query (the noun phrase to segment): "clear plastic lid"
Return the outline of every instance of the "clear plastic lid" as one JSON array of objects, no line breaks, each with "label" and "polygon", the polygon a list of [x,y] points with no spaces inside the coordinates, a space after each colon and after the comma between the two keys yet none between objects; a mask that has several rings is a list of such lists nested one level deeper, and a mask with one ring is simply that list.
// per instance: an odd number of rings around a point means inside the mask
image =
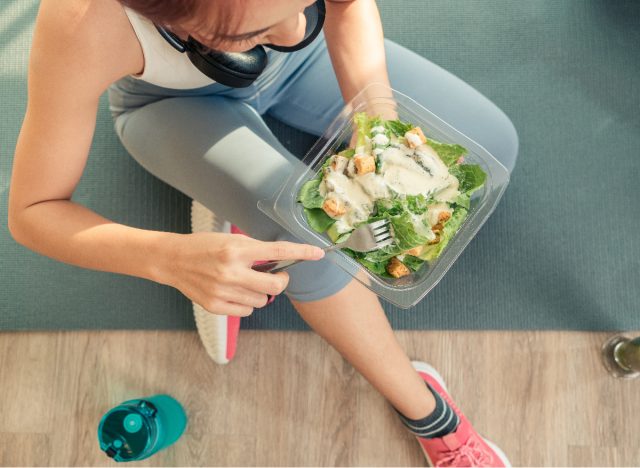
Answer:
[{"label": "clear plastic lid", "polygon": [[280,190],[272,198],[258,201],[258,208],[302,241],[322,247],[333,245],[328,236],[317,232],[308,225],[302,206],[296,199],[303,184],[317,175],[326,159],[345,146],[349,146],[354,132],[353,123],[354,113],[365,112],[372,116],[379,115],[387,119],[398,119],[421,127],[426,137],[443,143],[458,144],[466,147],[465,163],[478,164],[487,174],[484,186],[473,194],[467,218],[457,232],[437,258],[424,264],[418,271],[400,278],[385,278],[370,272],[363,266],[343,252],[337,251],[329,253],[327,257],[381,297],[402,308],[408,308],[416,304],[428,294],[439,282],[494,210],[509,183],[509,174],[506,168],[483,147],[404,94],[381,84],[372,84],[361,91],[338,115],[300,163],[296,164],[291,174]]}]

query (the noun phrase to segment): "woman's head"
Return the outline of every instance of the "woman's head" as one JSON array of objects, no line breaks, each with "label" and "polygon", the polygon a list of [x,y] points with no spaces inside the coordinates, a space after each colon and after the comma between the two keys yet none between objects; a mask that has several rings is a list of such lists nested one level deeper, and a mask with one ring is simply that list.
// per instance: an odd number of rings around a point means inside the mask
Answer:
[{"label": "woman's head", "polygon": [[303,11],[308,6],[314,3],[314,0],[119,0],[121,4],[130,8],[157,24],[164,26],[185,39],[189,35],[204,45],[214,49],[233,52],[246,51],[259,44],[273,44],[292,47],[304,38],[306,22]]}]

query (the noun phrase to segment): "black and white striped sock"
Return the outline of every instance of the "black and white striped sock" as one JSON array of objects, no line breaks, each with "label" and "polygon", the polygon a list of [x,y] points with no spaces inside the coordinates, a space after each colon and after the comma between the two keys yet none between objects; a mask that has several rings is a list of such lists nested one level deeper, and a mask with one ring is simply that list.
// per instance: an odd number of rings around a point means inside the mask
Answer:
[{"label": "black and white striped sock", "polygon": [[430,390],[434,397],[436,404],[434,411],[430,414],[423,418],[418,420],[409,419],[396,410],[403,424],[413,433],[417,436],[425,438],[438,438],[455,431],[459,423],[459,417],[440,395],[436,392],[427,384],[427,388]]}]

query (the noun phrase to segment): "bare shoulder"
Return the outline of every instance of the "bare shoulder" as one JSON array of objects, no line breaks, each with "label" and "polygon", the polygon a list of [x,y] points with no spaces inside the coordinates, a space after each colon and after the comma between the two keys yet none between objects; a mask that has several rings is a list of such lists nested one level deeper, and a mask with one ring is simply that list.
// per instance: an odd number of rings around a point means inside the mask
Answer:
[{"label": "bare shoulder", "polygon": [[42,0],[36,22],[30,60],[30,81],[34,74],[75,81],[80,78],[84,85],[100,93],[113,82],[124,76],[140,72],[145,64],[141,47],[121,4],[116,0]]}]

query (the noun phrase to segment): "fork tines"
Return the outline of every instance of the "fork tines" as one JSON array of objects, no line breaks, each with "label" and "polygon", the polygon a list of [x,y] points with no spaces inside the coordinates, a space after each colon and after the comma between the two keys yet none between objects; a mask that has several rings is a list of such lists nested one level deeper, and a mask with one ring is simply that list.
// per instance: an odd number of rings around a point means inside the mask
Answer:
[{"label": "fork tines", "polygon": [[391,233],[389,227],[389,222],[386,218],[372,223],[370,225],[371,230],[374,236],[375,242],[379,244],[392,238]]}]

